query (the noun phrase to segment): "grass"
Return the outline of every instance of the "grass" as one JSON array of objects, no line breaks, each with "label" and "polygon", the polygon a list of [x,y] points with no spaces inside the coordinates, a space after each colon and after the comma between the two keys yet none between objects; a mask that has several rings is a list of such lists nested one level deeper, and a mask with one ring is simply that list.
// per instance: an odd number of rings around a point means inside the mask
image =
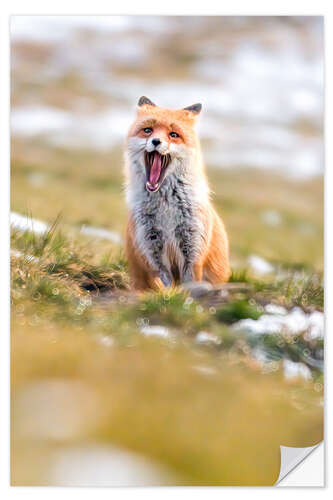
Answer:
[{"label": "grass", "polygon": [[[322,231],[322,182],[318,179],[296,183],[267,172],[252,172],[250,177],[236,171],[208,171],[215,191],[214,202],[225,220],[230,237],[233,272],[227,297],[216,304],[194,300],[181,288],[157,293],[133,294],[129,289],[127,265],[121,245],[83,235],[79,230],[81,224],[90,224],[123,233],[126,217],[122,187],[121,152],[117,150],[110,155],[63,151],[46,147],[41,143],[15,140],[12,152],[12,209],[48,222],[52,227],[44,236],[17,231],[11,233],[12,323],[12,484],[53,484],[50,473],[57,453],[81,444],[115,445],[152,459],[167,469],[165,484],[238,485],[274,484],[279,472],[279,446],[311,446],[322,439],[323,376],[318,362],[323,348],[323,340],[309,340],[304,331],[291,339],[284,334],[253,336],[231,329],[234,323],[243,318],[259,319],[267,302],[291,308],[299,305],[306,311],[323,310],[322,261],[321,237]],[[47,389],[55,380],[68,387],[68,400],[54,400],[57,409],[42,433],[47,408],[38,402],[44,391],[35,389],[42,381]],[[282,359],[305,363],[314,375],[311,380],[284,380]],[[247,256],[256,253],[270,261],[275,267],[273,275],[261,277],[248,267]],[[164,326],[171,333],[168,338],[146,337],[140,331],[142,326]],[[262,222],[261,213],[273,209],[281,214],[281,225],[273,228]],[[52,430],[73,420],[77,423],[66,437],[55,438]],[[262,349],[270,361],[264,369],[253,355],[255,349]],[[216,341],[199,344],[195,338],[199,332],[207,332]],[[77,383],[86,396],[81,401],[71,387]],[[31,430],[29,416],[36,425]]]},{"label": "grass", "polygon": [[248,300],[236,300],[227,304],[223,306],[217,310],[216,316],[218,320],[224,323],[232,323],[242,319],[250,318],[256,320],[261,316],[261,312],[258,308],[255,303],[251,304]]},{"label": "grass", "polygon": [[116,259],[111,257],[110,253],[101,255],[94,265],[89,260],[91,256],[87,245],[69,239],[60,231],[55,232],[55,223],[45,235],[38,235],[27,232],[21,233],[18,231],[14,231],[11,236],[11,243],[18,251],[22,252],[22,256],[28,256],[28,260],[34,262],[34,269],[42,275],[54,278],[62,278],[67,282],[86,290],[97,290],[113,288],[125,289],[129,287],[128,275],[126,271],[124,259],[119,251]]}]

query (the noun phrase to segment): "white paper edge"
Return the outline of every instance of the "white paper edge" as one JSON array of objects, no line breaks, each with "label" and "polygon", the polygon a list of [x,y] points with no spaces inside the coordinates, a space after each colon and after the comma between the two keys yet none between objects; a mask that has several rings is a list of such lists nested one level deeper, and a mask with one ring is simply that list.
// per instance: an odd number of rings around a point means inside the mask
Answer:
[{"label": "white paper edge", "polygon": [[[281,459],[280,472],[279,476],[275,484],[277,485],[296,467],[311,453],[323,443],[319,443],[313,446],[302,448],[280,446]],[[324,454],[324,449],[322,446],[323,452]],[[320,471],[321,473],[324,471]]]}]

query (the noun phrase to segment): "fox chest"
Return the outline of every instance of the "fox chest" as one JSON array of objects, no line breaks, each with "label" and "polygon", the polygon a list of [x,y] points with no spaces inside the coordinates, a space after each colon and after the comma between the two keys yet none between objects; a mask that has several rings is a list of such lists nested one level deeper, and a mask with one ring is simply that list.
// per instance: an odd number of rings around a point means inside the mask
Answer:
[{"label": "fox chest", "polygon": [[173,201],[159,200],[156,202],[142,205],[137,218],[137,229],[147,242],[156,240],[160,240],[165,249],[168,244],[177,245],[181,231],[195,226],[195,215],[193,210],[189,207],[186,211]]},{"label": "fox chest", "polygon": [[179,268],[194,260],[200,252],[200,243],[204,229],[200,220],[193,195],[183,190],[178,190],[169,186],[169,189],[161,189],[158,193],[150,194],[140,203],[135,215],[137,244],[153,267],[158,267],[158,263],[162,263],[169,268],[175,263]]}]

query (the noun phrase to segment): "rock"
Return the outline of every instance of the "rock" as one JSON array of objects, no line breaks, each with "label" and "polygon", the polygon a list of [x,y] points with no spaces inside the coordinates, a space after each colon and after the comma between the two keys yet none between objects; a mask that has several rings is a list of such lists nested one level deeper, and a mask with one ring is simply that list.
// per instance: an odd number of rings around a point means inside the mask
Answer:
[{"label": "rock", "polygon": [[182,286],[183,289],[189,292],[191,296],[195,299],[201,298],[205,296],[210,293],[213,289],[213,285],[206,281],[202,281],[200,282],[192,282],[184,283]]}]

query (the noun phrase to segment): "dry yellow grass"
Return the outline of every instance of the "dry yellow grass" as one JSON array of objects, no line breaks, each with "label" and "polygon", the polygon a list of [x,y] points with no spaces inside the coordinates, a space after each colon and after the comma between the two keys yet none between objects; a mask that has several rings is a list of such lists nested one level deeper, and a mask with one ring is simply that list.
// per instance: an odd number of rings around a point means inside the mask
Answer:
[{"label": "dry yellow grass", "polygon": [[[114,345],[107,348],[98,341],[98,333],[87,335],[82,328],[70,328],[42,321],[38,326],[22,325],[19,319],[14,319],[12,326],[13,453],[12,484],[48,484],[53,452],[87,441],[112,443],[154,459],[171,470],[170,483],[175,484],[226,485],[273,485],[278,476],[280,464],[279,445],[303,447],[312,445],[322,440],[322,395],[315,390],[312,382],[295,381],[287,384],[280,373],[262,375],[258,368],[248,365],[242,357],[206,352],[196,348],[189,349],[169,342],[137,337],[130,347]],[[78,381],[91,397],[79,401],[76,431],[62,439],[53,438],[52,426],[58,423],[57,414],[50,418],[49,439],[36,431],[22,436],[22,406],[17,405],[23,392],[41,380],[65,380],[69,385]],[[26,468],[27,450],[38,447],[44,455],[44,466],[40,469],[40,455],[35,449]],[[69,411],[66,406],[56,408],[60,416]],[[36,414],[37,428],[39,419],[43,422],[44,414]],[[94,407],[93,417],[88,410],[92,403]],[[29,403],[33,407],[35,403],[32,397]],[[31,407],[24,409],[29,416]]]}]

